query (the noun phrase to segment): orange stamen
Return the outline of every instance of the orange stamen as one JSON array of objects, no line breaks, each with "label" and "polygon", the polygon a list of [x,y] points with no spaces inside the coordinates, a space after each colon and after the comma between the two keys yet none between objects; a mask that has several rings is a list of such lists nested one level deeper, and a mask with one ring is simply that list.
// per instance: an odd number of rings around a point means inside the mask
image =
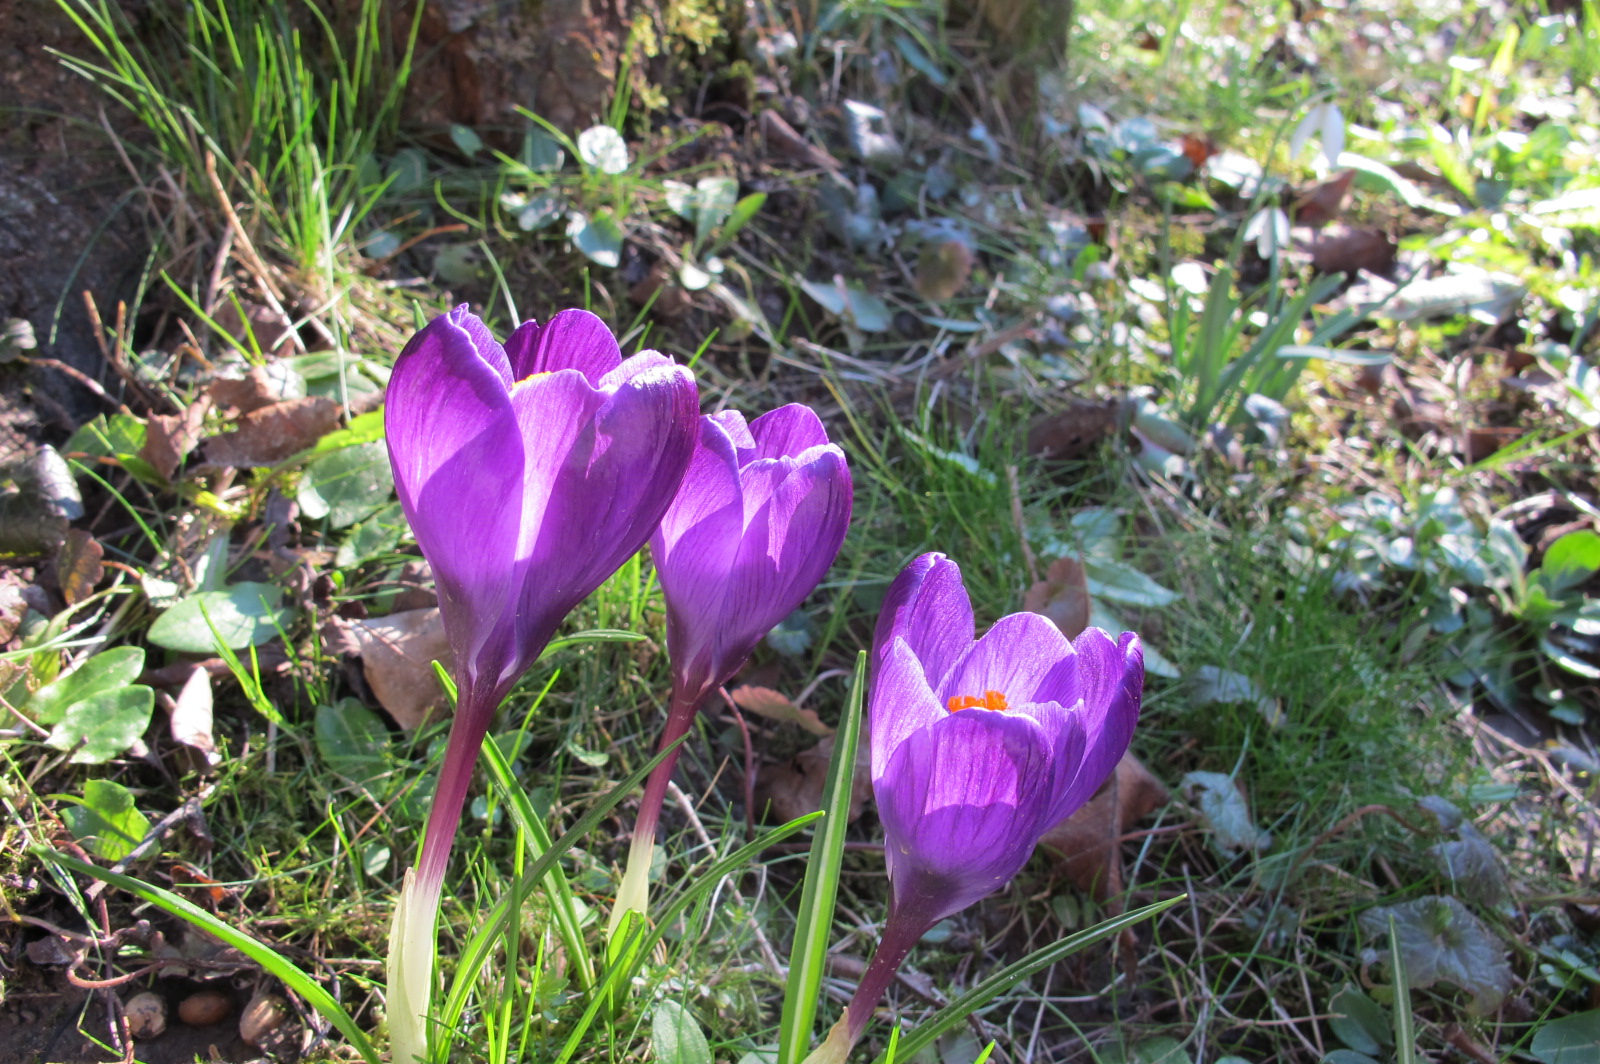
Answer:
[{"label": "orange stamen", "polygon": [[953,713],[964,709],[979,708],[994,711],[1003,711],[1009,708],[1006,697],[1002,692],[990,689],[985,691],[982,697],[969,695],[961,696],[951,696],[947,703],[949,712]]}]

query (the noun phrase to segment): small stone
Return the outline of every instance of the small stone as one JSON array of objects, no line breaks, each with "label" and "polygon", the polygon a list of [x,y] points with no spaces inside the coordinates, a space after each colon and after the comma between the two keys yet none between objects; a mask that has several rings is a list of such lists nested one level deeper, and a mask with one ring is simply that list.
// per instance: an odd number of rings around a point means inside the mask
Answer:
[{"label": "small stone", "polygon": [[287,1002],[280,995],[257,993],[245,1007],[240,1019],[240,1037],[246,1042],[262,1049],[265,1044],[286,1019],[288,1014]]},{"label": "small stone", "polygon": [[123,1006],[124,1015],[128,1023],[130,1036],[137,1039],[153,1039],[164,1033],[167,1023],[167,1007],[164,999],[158,994],[146,991],[133,995]]},{"label": "small stone", "polygon": [[179,1018],[186,1024],[195,1027],[209,1026],[221,1022],[233,1012],[233,1003],[229,996],[217,991],[202,991],[191,995],[183,1000],[178,1007]]}]

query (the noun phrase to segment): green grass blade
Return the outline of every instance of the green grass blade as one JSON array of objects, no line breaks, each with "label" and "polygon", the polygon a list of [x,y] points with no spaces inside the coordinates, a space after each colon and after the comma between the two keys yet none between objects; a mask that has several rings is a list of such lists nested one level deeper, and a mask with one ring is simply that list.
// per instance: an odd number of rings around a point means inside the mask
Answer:
[{"label": "green grass blade", "polygon": [[[446,1030],[452,1030],[458,1025],[474,980],[493,952],[513,911],[511,902],[514,892],[509,892],[496,902],[488,918],[468,942],[464,950],[438,1023]],[[536,883],[545,878],[563,854],[596,827],[605,816],[643,781],[653,769],[686,739],[686,735],[660,752],[611,790],[536,860],[522,878],[525,883]],[[443,1060],[447,1045],[441,1045],[435,1055],[435,1060]]]},{"label": "green grass blade", "polygon": [[[964,1022],[966,1017],[1022,980],[1087,947],[1112,937],[1125,928],[1162,912],[1186,898],[1186,894],[1149,905],[1114,918],[1041,949],[987,978],[942,1009],[930,1020],[900,1040],[896,1056],[902,1059],[912,1058],[930,1045],[941,1035]],[[887,1055],[879,1057],[873,1064],[886,1064]]]},{"label": "green grass blade", "polygon": [[860,651],[845,713],[834,739],[835,744],[823,795],[824,819],[812,845],[792,946],[778,1039],[778,1064],[796,1064],[809,1053],[825,967],[848,821],[866,681],[867,652]]},{"label": "green grass blade", "polygon": [[[527,850],[531,860],[537,861],[552,848],[552,841],[546,828],[537,816],[525,791],[517,782],[505,757],[495,742],[489,741],[483,746],[483,755],[507,802],[513,821],[525,833]],[[585,947],[574,896],[560,864],[555,862],[545,878],[544,883],[561,939],[571,962],[577,967],[581,984],[586,990],[594,984],[595,976],[592,959]]]},{"label": "green grass blade", "polygon": [[1393,1017],[1397,1064],[1416,1064],[1416,1043],[1414,1021],[1411,1004],[1409,982],[1394,918],[1391,914],[1389,918],[1389,945],[1395,997]]},{"label": "green grass blade", "polygon": [[380,1064],[380,1056],[366,1035],[338,1002],[314,979],[276,951],[179,896],[137,880],[40,847],[35,852],[44,859],[77,873],[98,879],[143,899],[195,925],[243,953],[285,984],[340,1031],[368,1064]]}]

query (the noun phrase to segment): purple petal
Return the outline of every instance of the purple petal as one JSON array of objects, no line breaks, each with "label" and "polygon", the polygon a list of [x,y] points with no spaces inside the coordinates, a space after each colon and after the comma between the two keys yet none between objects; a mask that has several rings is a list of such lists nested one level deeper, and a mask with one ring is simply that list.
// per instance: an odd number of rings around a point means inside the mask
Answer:
[{"label": "purple petal", "polygon": [[542,326],[532,320],[523,323],[507,340],[506,351],[515,380],[522,380],[537,373],[554,372],[564,369],[576,369],[592,385],[599,385],[605,375],[618,367],[622,360],[620,349],[613,333],[597,315],[578,309],[568,309],[558,313]]},{"label": "purple petal", "polygon": [[1028,860],[1045,826],[1041,820],[1049,812],[1054,758],[1037,724],[1024,716],[984,711],[961,711],[909,734],[895,749],[884,774],[873,786],[885,832],[891,886],[897,899],[916,900],[922,908],[933,898],[941,915],[953,914],[1005,885]]},{"label": "purple petal", "polygon": [[608,392],[614,391],[622,385],[636,377],[677,365],[669,356],[647,349],[624,360],[599,379],[599,387]]},{"label": "purple petal", "polygon": [[1074,648],[1053,622],[1038,614],[1020,613],[1003,617],[960,658],[937,688],[941,700],[968,695],[981,697],[989,690],[1000,691],[1012,705],[1050,700],[1050,696],[1041,694],[1046,682],[1062,661],[1071,659]]},{"label": "purple petal", "polygon": [[387,444],[400,500],[419,544],[433,567],[456,662],[472,676],[502,668],[505,649],[495,629],[511,592],[507,577],[516,556],[525,455],[507,385],[509,374],[498,344],[484,345],[479,321],[460,309],[430,323],[411,340],[398,358],[388,388],[385,418]]},{"label": "purple petal", "polygon": [[848,529],[851,507],[851,480],[842,451],[832,446],[816,449],[808,461],[764,460],[741,471],[745,525],[726,583],[726,592],[721,607],[718,659],[719,671],[731,675],[770,629],[800,605],[815,588],[834,561]]},{"label": "purple petal", "polygon": [[697,430],[697,397],[692,376],[679,366],[662,366],[632,378],[611,396],[589,387],[577,373],[563,372],[525,382],[514,397],[528,446],[530,466],[527,478],[528,534],[536,537],[526,550],[517,622],[526,644],[548,639],[560,619],[635,553],[656,529],[676,493],[692,454]]},{"label": "purple petal", "polygon": [[874,659],[880,660],[893,636],[903,637],[920,661],[931,685],[937,688],[949,670],[972,644],[974,629],[972,608],[957,565],[940,553],[928,553],[917,558],[900,573],[890,587],[880,612],[874,636]]},{"label": "purple petal", "polygon": [[710,415],[725,431],[734,445],[738,461],[741,467],[749,463],[755,456],[755,441],[742,413],[733,409],[727,409]]},{"label": "purple petal", "polygon": [[1082,632],[1074,643],[1082,701],[1073,712],[1081,719],[1085,738],[1084,754],[1058,797],[1052,822],[1060,822],[1085,803],[1112,773],[1127,750],[1138,718],[1144,675],[1142,645],[1133,633],[1124,633],[1119,643],[1113,643],[1108,633],[1092,627]]},{"label": "purple petal", "polygon": [[[810,448],[829,444],[828,437],[820,419],[810,407],[802,404],[789,404],[762,415],[750,424],[749,430],[754,442],[754,458],[797,457]],[[742,459],[744,465],[749,461]]]},{"label": "purple petal", "polygon": [[713,683],[714,655],[718,632],[725,622],[722,602],[743,529],[743,506],[735,448],[721,424],[711,417],[701,417],[698,443],[678,492],[651,541],[652,554],[668,608],[668,650],[675,669],[687,684],[697,687]]},{"label": "purple petal", "polygon": [[514,379],[505,349],[493,335],[481,319],[471,313],[467,304],[461,304],[451,310],[447,316],[451,324],[466,331],[480,357],[495,370],[508,388]]},{"label": "purple petal", "polygon": [[928,727],[949,715],[928,684],[920,662],[905,640],[896,637],[881,658],[869,687],[868,723],[874,787],[886,774],[893,754],[906,737]]}]

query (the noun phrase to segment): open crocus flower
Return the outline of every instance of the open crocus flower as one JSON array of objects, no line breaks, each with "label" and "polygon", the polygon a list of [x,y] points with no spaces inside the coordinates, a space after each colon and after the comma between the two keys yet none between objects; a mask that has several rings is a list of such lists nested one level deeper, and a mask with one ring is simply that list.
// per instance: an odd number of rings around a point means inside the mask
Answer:
[{"label": "open crocus flower", "polygon": [[385,421],[388,447],[400,501],[423,553],[432,566],[453,655],[458,704],[417,870],[407,874],[391,945],[389,1009],[395,1061],[408,1063],[426,1049],[423,1022],[429,999],[436,913],[443,877],[476,759],[495,709],[512,685],[539,656],[566,615],[641,547],[662,520],[694,452],[699,404],[693,376],[661,353],[644,352],[623,361],[616,339],[598,317],[579,309],[560,312],[543,325],[523,323],[502,346],[464,306],[435,319],[412,338],[397,360],[388,388]]},{"label": "open crocus flower", "polygon": [[[830,443],[819,417],[807,406],[791,403],[749,423],[736,410],[703,417],[694,458],[651,546],[667,607],[668,647],[674,675],[672,698],[660,746],[665,748],[687,732],[701,703],[741,668],[756,644],[810,594],[835,559],[848,529],[853,485],[842,449]],[[627,911],[646,912],[648,870],[657,821],[676,759],[676,751],[657,767],[648,781],[634,833],[627,870],[611,920],[613,931]]]},{"label": "open crocus flower", "polygon": [[1092,627],[1070,642],[1048,618],[1024,612],[1001,618],[975,643],[972,608],[957,566],[940,554],[925,554],[910,564],[893,582],[879,617],[874,642],[874,672],[868,702],[873,787],[885,835],[891,900],[883,937],[840,1026],[845,1050],[859,1038],[878,1000],[911,947],[936,923],[1005,885],[1024,866],[1042,835],[1085,803],[1112,772],[1127,749],[1138,714],[1143,680],[1142,648],[1136,635],[1126,632],[1117,640]]}]

